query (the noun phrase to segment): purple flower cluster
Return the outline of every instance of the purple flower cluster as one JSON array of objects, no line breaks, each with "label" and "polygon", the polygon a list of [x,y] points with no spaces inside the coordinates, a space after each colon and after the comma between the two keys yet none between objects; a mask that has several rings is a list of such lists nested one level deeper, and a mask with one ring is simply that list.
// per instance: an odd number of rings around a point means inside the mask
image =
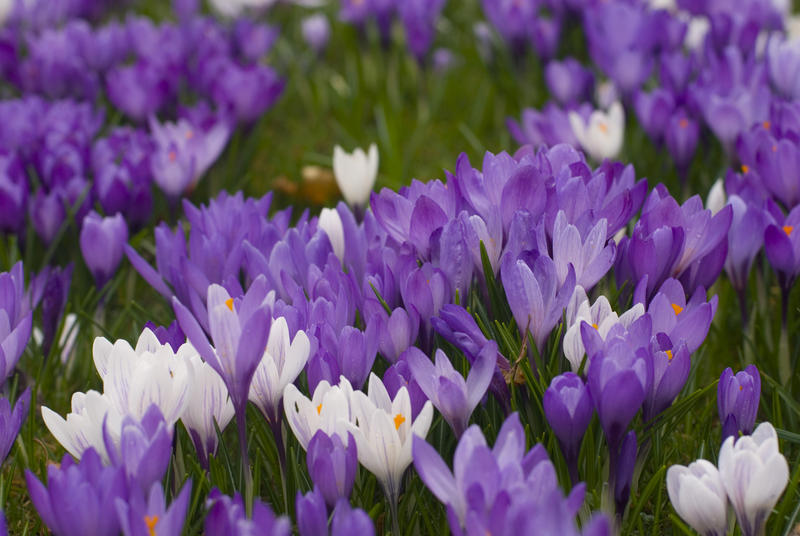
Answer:
[{"label": "purple flower cluster", "polygon": [[502,534],[543,532],[549,534],[578,535],[607,535],[610,530],[608,519],[598,514],[579,533],[574,519],[583,502],[585,485],[577,485],[566,498],[558,484],[555,468],[541,443],[526,451],[525,435],[518,414],[514,413],[507,418],[499,432],[494,447],[490,448],[479,427],[474,425],[465,432],[455,450],[452,472],[432,446],[422,439],[415,438],[413,447],[414,465],[425,485],[447,508],[450,531],[456,535],[478,533]]},{"label": "purple flower cluster", "polygon": [[407,49],[421,62],[425,57],[433,42],[436,32],[436,25],[446,0],[342,0],[339,16],[342,21],[362,27],[370,20],[375,22],[385,43],[391,38],[391,27],[394,19],[398,19],[402,24],[405,31]]}]

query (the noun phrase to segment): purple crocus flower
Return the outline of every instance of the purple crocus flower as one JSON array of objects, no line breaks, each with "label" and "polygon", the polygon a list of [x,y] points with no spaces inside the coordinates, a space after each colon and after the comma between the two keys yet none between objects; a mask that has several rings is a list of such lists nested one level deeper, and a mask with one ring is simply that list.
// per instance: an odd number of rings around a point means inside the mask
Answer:
[{"label": "purple crocus flower", "polygon": [[146,321],[144,328],[149,329],[154,333],[161,344],[169,344],[172,348],[173,352],[177,352],[180,347],[186,342],[186,337],[181,329],[177,319],[168,326],[158,326],[151,321]]},{"label": "purple crocus flower", "polygon": [[409,348],[404,354],[414,377],[421,389],[450,425],[458,438],[466,428],[471,415],[486,392],[493,376],[496,365],[497,345],[492,341],[484,346],[475,360],[465,382],[461,374],[455,370],[443,350],[437,350],[435,356],[435,364],[423,353],[415,347]]},{"label": "purple crocus flower", "polygon": [[42,351],[45,356],[49,355],[50,349],[55,337],[64,312],[71,284],[73,269],[72,262],[66,267],[47,267],[38,274],[36,281],[41,281],[41,300],[32,297],[32,307],[37,302],[41,302],[42,326]]},{"label": "purple crocus flower", "polygon": [[117,500],[127,501],[129,495],[125,473],[121,467],[103,467],[100,457],[93,448],[89,448],[83,454],[79,463],[75,462],[69,454],[65,454],[60,465],[50,464],[47,469],[47,486],[43,485],[30,470],[26,470],[25,475],[30,497],[40,516],[49,529],[58,536],[77,536],[90,534],[100,536],[114,536],[120,533],[120,525],[115,507]]},{"label": "purple crocus flower", "polygon": [[230,60],[223,62],[221,67],[215,71],[211,93],[213,100],[219,109],[224,111],[234,120],[241,123],[253,123],[258,119],[275,103],[282,93],[286,82],[271,68],[265,65],[257,64],[249,66],[242,66]]},{"label": "purple crocus flower", "polygon": [[432,44],[435,34],[435,25],[445,4],[445,0],[407,0],[396,5],[405,30],[407,45],[409,49],[420,62],[423,58]]},{"label": "purple crocus flower", "polygon": [[299,491],[297,492],[295,506],[299,536],[311,536],[328,534],[328,517],[325,499],[319,489],[316,485],[313,490],[304,495]]},{"label": "purple crocus flower", "polygon": [[[180,326],[200,355],[223,379],[235,409],[244,466],[248,467],[245,419],[249,392],[253,377],[265,350],[269,333],[270,306],[274,301],[274,293],[267,294],[266,278],[259,276],[252,284],[243,297],[234,300],[221,285],[213,284],[208,287],[207,301],[209,329],[214,346],[210,345],[206,335],[191,312],[176,298],[171,299]],[[249,478],[249,467],[245,473]]]},{"label": "purple crocus flower", "polygon": [[533,337],[534,341],[540,352],[544,350],[544,345],[553,327],[558,323],[575,287],[575,272],[570,264],[564,282],[559,286],[555,262],[545,255],[539,255],[532,263],[506,256],[502,263],[501,272],[503,284],[510,307],[520,331],[524,336],[529,330]]},{"label": "purple crocus flower", "polygon": [[732,286],[737,292],[740,302],[743,323],[747,324],[748,314],[746,300],[746,291],[750,273],[754,260],[764,244],[764,233],[767,223],[767,216],[763,210],[746,201],[737,195],[731,195],[728,200],[728,204],[732,207],[733,217],[728,237],[729,242],[728,253],[724,267]]},{"label": "purple crocus flower", "polygon": [[668,90],[662,88],[658,88],[649,93],[641,91],[637,92],[634,101],[635,110],[640,123],[647,134],[656,143],[660,143],[665,132],[669,120],[675,107],[675,96]]},{"label": "purple crocus flower", "polygon": [[22,261],[15,264],[9,272],[0,273],[0,383],[4,383],[7,378],[11,375],[30,338],[32,327],[32,312],[25,302],[24,293],[24,277]]},{"label": "purple crocus flower", "polygon": [[661,333],[656,336],[656,340],[651,351],[651,357],[653,365],[653,381],[651,390],[647,394],[643,407],[643,420],[647,422],[654,418],[670,406],[683,387],[688,377],[691,364],[690,353],[685,342],[674,346],[669,337]]},{"label": "purple crocus flower", "polygon": [[143,121],[158,112],[165,104],[170,97],[172,92],[170,84],[162,70],[152,63],[140,60],[131,66],[118,66],[111,69],[106,76],[106,88],[109,99],[113,105],[135,121]]},{"label": "purple crocus flower", "polygon": [[[587,375],[587,385],[609,445],[609,449],[613,454],[619,446],[627,427],[642,405],[653,383],[653,364],[644,348],[636,348],[626,339],[609,337],[604,349],[592,355]],[[650,320],[647,314],[632,324],[632,327]],[[581,332],[593,329],[589,327]],[[591,351],[587,345],[587,354]]]},{"label": "purple crocus flower", "polygon": [[377,325],[378,348],[382,356],[391,363],[395,363],[400,355],[417,340],[419,328],[419,317],[414,309],[407,310],[398,306],[389,316],[382,308],[372,317],[371,322]]},{"label": "purple crocus flower", "polygon": [[18,157],[0,152],[0,230],[12,232],[19,232],[24,227],[29,190],[27,179],[24,169]]},{"label": "purple crocus flower", "polygon": [[302,34],[305,41],[308,45],[311,48],[318,54],[322,53],[327,45],[329,40],[331,31],[329,22],[327,17],[323,13],[318,13],[305,18],[302,22]]},{"label": "purple crocus flower", "polygon": [[208,509],[204,525],[204,533],[208,536],[228,536],[234,534],[242,536],[254,536],[258,535],[273,536],[289,536],[291,532],[291,522],[284,516],[276,517],[269,506],[256,499],[253,504],[252,517],[247,519],[244,503],[240,494],[236,492],[232,498],[221,493],[218,489],[214,488],[209,494],[206,504]]},{"label": "purple crocus flower", "polygon": [[608,223],[605,218],[600,219],[583,237],[577,227],[568,222],[565,212],[560,210],[556,217],[553,228],[553,260],[555,264],[558,277],[558,283],[562,284],[566,281],[570,268],[574,271],[575,283],[589,291],[610,270],[614,263],[616,252],[616,243],[607,236]]},{"label": "purple crocus flower", "polygon": [[233,38],[241,56],[248,62],[258,62],[269,52],[279,35],[279,31],[276,27],[272,27],[264,24],[259,24],[250,19],[245,17],[241,17],[234,22],[233,33]]},{"label": "purple crocus flower", "polygon": [[787,98],[796,100],[800,98],[800,42],[796,39],[783,39],[777,36],[772,36],[767,46],[766,55],[768,70],[771,82],[780,94]]},{"label": "purple crocus flower", "polygon": [[412,411],[412,420],[416,418],[428,400],[413,375],[411,369],[405,356],[401,355],[397,362],[385,370],[383,378],[383,382],[389,395],[393,400],[400,388],[404,387],[408,390]]},{"label": "purple crocus flower", "polygon": [[567,106],[586,101],[591,94],[594,83],[594,75],[573,58],[568,58],[563,61],[552,61],[547,64],[544,74],[547,87],[554,99],[562,105]]},{"label": "purple crocus flower", "polygon": [[318,488],[330,509],[334,507],[340,498],[348,499],[353,487],[358,466],[357,449],[355,441],[348,431],[348,441],[344,444],[338,434],[328,435],[320,429],[309,441],[306,456],[308,469],[316,490]]},{"label": "purple crocus flower", "polygon": [[[464,353],[470,363],[474,363],[480,353],[489,342],[470,313],[460,305],[448,304],[441,308],[438,316],[431,319],[432,324],[437,333]],[[510,370],[510,365],[508,359],[498,352],[496,359],[496,368],[489,388],[507,410],[510,396],[503,374]]]},{"label": "purple crocus flower", "polygon": [[353,509],[350,504],[346,499],[342,498],[338,502],[334,510],[331,527],[331,536],[349,536],[355,534],[366,536],[374,536],[375,532],[374,523],[368,514],[363,509]]},{"label": "purple crocus flower", "polygon": [[153,482],[146,500],[144,494],[140,492],[132,491],[129,502],[117,498],[116,509],[124,536],[167,536],[181,533],[185,522],[192,487],[192,483],[189,479],[183,486],[178,496],[174,498],[168,509],[166,506],[164,493],[160,482]]},{"label": "purple crocus flower", "polygon": [[764,234],[764,244],[766,256],[777,275],[783,293],[787,294],[800,270],[800,232],[794,231],[800,224],[800,205],[791,211],[784,221],[776,221],[767,225]]},{"label": "purple crocus flower", "polygon": [[664,134],[666,147],[672,157],[679,172],[683,175],[686,173],[696,151],[699,135],[699,127],[698,122],[689,115],[685,109],[681,108],[670,116],[666,125]]},{"label": "purple crocus flower", "polygon": [[761,391],[761,381],[758,369],[753,365],[748,365],[744,370],[734,374],[730,367],[725,369],[720,377],[718,385],[718,408],[720,421],[722,425],[722,442],[729,437],[738,438],[740,434],[749,435],[753,432],[759,404]]},{"label": "purple crocus flower", "polygon": [[594,412],[591,396],[582,379],[574,373],[568,372],[555,377],[546,391],[542,401],[545,415],[558,440],[570,471],[570,476],[574,484],[578,481],[577,464],[579,451],[583,437]]},{"label": "purple crocus flower", "polygon": [[[707,334],[716,311],[718,300],[716,295],[707,302],[705,289],[698,287],[687,303],[684,288],[680,282],[674,279],[667,279],[650,302],[647,312],[652,321],[652,330],[653,334],[665,333],[676,348],[682,343],[686,343],[689,353],[695,352],[701,345]],[[669,346],[662,349],[670,349],[673,347]]]},{"label": "purple crocus flower", "polygon": [[57,189],[47,192],[42,188],[37,191],[33,197],[29,199],[29,213],[30,219],[37,234],[45,244],[49,244],[55,237],[66,217],[66,211],[64,207],[63,193],[62,189]]},{"label": "purple crocus flower", "polygon": [[98,288],[102,288],[113,276],[122,259],[123,247],[128,241],[128,228],[122,215],[118,213],[113,216],[103,218],[97,212],[92,211],[84,218],[80,235],[80,246],[82,254],[87,266],[94,277]]},{"label": "purple crocus flower", "polygon": [[22,425],[27,417],[31,396],[30,388],[27,388],[18,398],[12,410],[10,402],[7,398],[0,398],[0,465],[6,459],[12,448]]},{"label": "purple crocus flower", "polygon": [[103,429],[103,441],[112,466],[123,467],[131,485],[136,484],[143,493],[150,489],[152,485],[161,481],[168,467],[172,451],[172,431],[165,421],[159,407],[153,403],[139,422],[127,415],[122,421],[119,438],[115,438],[104,422]]},{"label": "purple crocus flower", "polygon": [[207,129],[194,125],[183,118],[176,123],[159,123],[151,116],[150,121],[150,131],[155,143],[155,150],[151,158],[151,171],[156,183],[170,199],[175,199],[189,189],[193,188],[208,169],[217,159],[227,143],[231,131],[222,120]]}]

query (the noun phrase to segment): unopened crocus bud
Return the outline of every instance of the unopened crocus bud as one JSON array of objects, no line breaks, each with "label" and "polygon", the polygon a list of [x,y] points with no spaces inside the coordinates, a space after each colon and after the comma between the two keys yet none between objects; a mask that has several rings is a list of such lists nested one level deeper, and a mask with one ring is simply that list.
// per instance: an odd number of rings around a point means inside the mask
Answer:
[{"label": "unopened crocus bud", "polygon": [[121,214],[103,218],[92,210],[83,220],[83,224],[80,236],[80,246],[83,257],[99,288],[104,286],[110,279],[116,270],[122,258],[123,248],[128,239],[128,231],[126,223]]},{"label": "unopened crocus bud", "polygon": [[400,388],[405,387],[408,391],[411,400],[412,416],[414,419],[419,413],[428,399],[413,376],[411,369],[405,356],[401,356],[395,364],[387,368],[382,379],[390,397],[395,397]]},{"label": "unopened crocus bud", "polygon": [[554,378],[543,396],[543,405],[546,418],[557,437],[571,473],[571,477],[575,480],[577,476],[577,460],[582,440],[593,414],[593,407],[591,397],[582,379],[570,371]]},{"label": "unopened crocus bud", "polygon": [[303,496],[298,490],[296,498],[296,509],[298,529],[300,536],[311,536],[324,534],[328,534],[328,519],[327,510],[324,499],[318,488],[316,487],[312,491]]},{"label": "unopened crocus bud", "polygon": [[336,506],[333,514],[331,530],[331,536],[349,536],[355,534],[363,536],[374,536],[375,532],[374,525],[369,515],[363,509],[353,509],[348,501],[344,499],[340,499]]},{"label": "unopened crocus bud", "polygon": [[740,432],[745,435],[751,434],[754,426],[759,404],[761,385],[760,375],[757,368],[753,365],[749,365],[744,370],[734,374],[731,368],[725,369],[720,378],[718,386],[718,408],[720,420],[722,424],[722,438],[723,442],[729,437],[738,438]]},{"label": "unopened crocus bud", "polygon": [[302,31],[303,37],[308,46],[315,50],[317,53],[321,53],[327,46],[330,36],[330,24],[326,16],[320,13],[309,16],[302,21]]},{"label": "unopened crocus bud", "polygon": [[358,147],[352,154],[347,153],[338,145],[334,147],[333,165],[336,182],[346,202],[350,205],[364,205],[368,200],[377,176],[379,161],[378,147],[373,143],[369,148],[368,154]]},{"label": "unopened crocus bud", "polygon": [[615,501],[618,515],[622,515],[628,502],[633,478],[637,455],[637,439],[634,430],[627,433],[620,449],[619,456],[616,465],[614,492]]},{"label": "unopened crocus bud", "polygon": [[726,205],[726,197],[724,184],[721,178],[718,178],[711,187],[706,202],[706,208],[715,214],[721,210]]},{"label": "unopened crocus bud", "polygon": [[321,230],[326,233],[331,244],[334,253],[341,262],[344,258],[345,248],[344,233],[342,221],[338,213],[335,209],[323,208],[319,216],[318,225]]},{"label": "unopened crocus bud", "polygon": [[756,536],[763,533],[765,523],[786,486],[789,478],[788,465],[784,456],[780,453],[776,431],[770,423],[766,422],[760,425],[751,436],[741,438],[734,443],[734,438],[730,437],[725,440],[720,451],[719,460],[719,470],[721,479],[736,514],[743,536]]},{"label": "unopened crocus bud", "polygon": [[330,436],[320,429],[312,438],[308,445],[306,459],[310,476],[324,498],[329,507],[333,508],[340,498],[348,499],[353,487],[358,466],[357,450],[355,441],[349,432],[346,445],[336,433]]},{"label": "unopened crocus bud", "polygon": [[718,470],[713,464],[701,458],[688,466],[674,465],[667,470],[667,489],[670,500],[674,508],[681,518],[699,533],[704,536],[724,536],[727,532],[728,524],[727,517],[727,496]]},{"label": "unopened crocus bud", "polygon": [[674,160],[675,164],[679,171],[685,172],[691,162],[696,150],[699,136],[699,126],[697,121],[689,116],[684,109],[680,109],[673,114],[666,125],[665,140],[668,151]]}]

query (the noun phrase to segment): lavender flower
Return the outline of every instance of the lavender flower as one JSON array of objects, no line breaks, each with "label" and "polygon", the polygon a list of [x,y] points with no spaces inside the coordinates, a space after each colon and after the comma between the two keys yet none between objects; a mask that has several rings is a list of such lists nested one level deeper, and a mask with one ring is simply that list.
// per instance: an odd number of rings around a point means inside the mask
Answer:
[{"label": "lavender flower", "polygon": [[126,536],[143,536],[180,534],[185,521],[192,487],[192,483],[189,479],[167,509],[164,494],[160,481],[156,482],[150,487],[146,501],[143,493],[132,491],[128,503],[121,499],[116,499],[116,509],[120,522],[122,533]]},{"label": "lavender flower", "polygon": [[291,532],[291,522],[284,516],[276,517],[269,506],[258,500],[254,501],[251,518],[246,517],[245,507],[241,496],[237,491],[232,498],[221,493],[218,489],[214,488],[209,494],[206,505],[209,510],[204,523],[204,533],[208,536],[227,536],[233,534],[243,535],[288,536]]},{"label": "lavender flower", "polygon": [[744,435],[750,435],[754,429],[759,403],[761,391],[761,379],[757,368],[753,365],[749,365],[744,370],[734,374],[730,367],[723,371],[718,384],[718,407],[720,422],[722,426],[722,442],[729,437],[738,438],[740,433]]},{"label": "lavender flower", "polygon": [[15,264],[9,272],[0,273],[0,382],[4,382],[12,373],[30,338],[32,326],[32,313],[29,306],[24,302],[24,277],[22,261]]},{"label": "lavender flower", "polygon": [[102,288],[113,276],[122,258],[123,248],[128,239],[128,228],[122,215],[118,213],[111,217],[104,218],[92,210],[84,219],[80,237],[80,245],[84,260],[95,279],[98,288]]},{"label": "lavender flower", "polygon": [[472,413],[485,394],[493,376],[496,365],[497,345],[493,341],[487,343],[476,358],[465,382],[461,374],[455,370],[443,350],[437,350],[435,356],[435,364],[424,354],[413,346],[405,352],[404,357],[408,362],[414,377],[422,390],[451,426],[456,436],[460,437],[466,428]]},{"label": "lavender flower", "polygon": [[308,469],[315,486],[319,490],[328,506],[333,508],[340,499],[348,499],[353,487],[358,466],[357,447],[352,435],[348,433],[348,440],[344,443],[337,434],[329,436],[322,430],[318,430],[314,435],[308,445],[306,456]]},{"label": "lavender flower", "polygon": [[588,426],[594,411],[590,394],[582,379],[575,374],[568,372],[554,378],[545,393],[542,401],[545,415],[558,440],[570,471],[570,475],[573,482],[578,481],[577,467],[578,455],[585,431]]},{"label": "lavender flower", "polygon": [[120,525],[115,507],[118,500],[126,501],[129,495],[124,470],[120,467],[103,467],[99,456],[94,449],[89,448],[84,454],[79,463],[75,463],[69,454],[65,454],[60,465],[50,464],[47,471],[47,486],[43,485],[29,469],[25,473],[26,481],[31,499],[41,518],[51,531],[58,536],[65,536],[93,534],[100,536],[114,536],[120,533]]},{"label": "lavender flower", "polygon": [[31,392],[29,387],[18,398],[12,409],[10,402],[7,398],[0,398],[0,465],[7,458],[23,424],[27,416],[31,398]]}]

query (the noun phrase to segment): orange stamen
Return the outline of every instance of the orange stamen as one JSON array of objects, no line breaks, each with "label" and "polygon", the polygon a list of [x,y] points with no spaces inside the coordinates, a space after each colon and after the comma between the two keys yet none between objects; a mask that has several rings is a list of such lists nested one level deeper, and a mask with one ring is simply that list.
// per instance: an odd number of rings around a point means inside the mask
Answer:
[{"label": "orange stamen", "polygon": [[749,172],[749,166],[743,164],[741,167],[741,172],[745,174]]},{"label": "orange stamen", "polygon": [[665,352],[668,358],[668,362],[669,360],[671,362],[673,358],[673,354],[671,350],[666,350],[666,352]]},{"label": "orange stamen", "polygon": [[394,423],[397,431],[399,428],[406,420],[404,416],[402,414],[398,413],[394,418]]},{"label": "orange stamen", "polygon": [[321,410],[323,406],[323,405],[321,402],[317,407],[317,413],[320,414],[321,414]]},{"label": "orange stamen", "polygon": [[672,306],[673,309],[677,317],[683,310],[683,307],[673,303]]},{"label": "orange stamen", "polygon": [[783,226],[783,231],[787,234],[785,235],[790,236],[793,230],[793,226],[790,226],[786,225],[788,226]]},{"label": "orange stamen", "polygon": [[156,515],[152,516],[145,516],[144,520],[148,530],[149,536],[155,536],[155,528],[160,518]]},{"label": "orange stamen", "polygon": [[687,128],[689,123],[688,124],[688,120],[685,118],[681,118],[679,121],[679,126],[682,128]]},{"label": "orange stamen", "polygon": [[229,299],[225,301],[225,303],[230,310],[231,311],[233,311],[233,306],[234,302],[233,298],[229,298]]}]

